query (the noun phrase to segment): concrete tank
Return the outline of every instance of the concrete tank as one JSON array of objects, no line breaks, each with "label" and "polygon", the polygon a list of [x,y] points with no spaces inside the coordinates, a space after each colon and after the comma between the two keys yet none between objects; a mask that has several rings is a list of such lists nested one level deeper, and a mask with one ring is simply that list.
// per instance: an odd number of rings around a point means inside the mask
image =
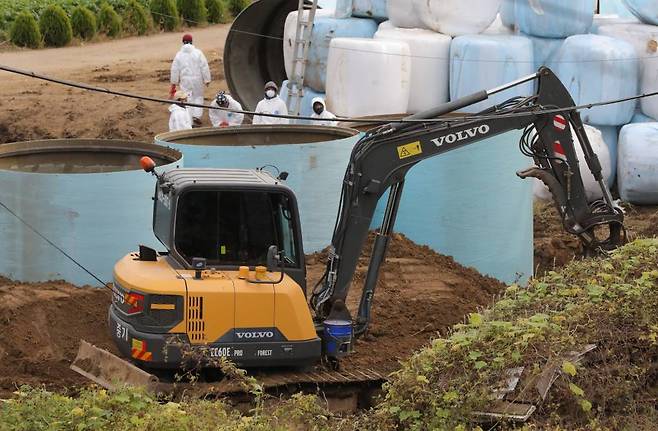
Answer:
[{"label": "concrete tank", "polygon": [[[152,157],[162,169],[170,169],[182,163],[181,152],[155,145],[122,140],[63,139],[13,143],[0,146],[0,201],[30,225],[104,281],[111,281],[114,262],[131,251],[137,250],[139,244],[162,248],[152,232],[152,198],[154,190],[154,178],[139,169],[139,158],[144,155]],[[61,279],[80,285],[97,284],[95,280],[12,215],[4,208],[0,208],[0,235],[3,245],[0,249],[0,273],[12,279],[31,282]]]},{"label": "concrete tank", "polygon": [[[271,165],[282,171],[290,172],[287,183],[296,193],[300,210],[305,252],[316,252],[330,244],[338,207],[343,177],[353,147],[361,135],[357,130],[344,128],[316,126],[289,125],[279,126],[244,126],[237,128],[207,128],[165,133],[156,136],[155,143],[175,148],[184,154],[186,167],[227,168],[246,168],[250,169]],[[276,175],[276,168],[266,168]]]}]

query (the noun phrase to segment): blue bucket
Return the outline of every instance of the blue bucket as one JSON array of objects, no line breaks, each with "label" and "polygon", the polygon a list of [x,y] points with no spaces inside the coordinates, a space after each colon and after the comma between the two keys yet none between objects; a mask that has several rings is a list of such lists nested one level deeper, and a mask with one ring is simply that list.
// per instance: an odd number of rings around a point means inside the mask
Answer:
[{"label": "blue bucket", "polygon": [[325,320],[323,323],[324,329],[322,337],[325,355],[330,358],[339,358],[344,356],[351,352],[353,333],[352,321],[342,320]]}]

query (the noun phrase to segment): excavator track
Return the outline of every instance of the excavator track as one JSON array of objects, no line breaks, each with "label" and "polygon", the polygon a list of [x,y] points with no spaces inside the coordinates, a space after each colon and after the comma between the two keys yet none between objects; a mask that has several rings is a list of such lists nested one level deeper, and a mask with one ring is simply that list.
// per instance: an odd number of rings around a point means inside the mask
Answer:
[{"label": "excavator track", "polygon": [[[216,382],[199,382],[193,383],[169,381],[170,379],[162,379],[107,351],[82,340],[77,356],[69,368],[101,386],[111,390],[124,386],[142,387],[152,394],[177,398],[185,395],[206,397],[211,396],[235,398],[244,398],[249,396],[249,388],[239,381],[227,380]],[[315,369],[308,371],[273,371],[250,374],[266,393],[279,395],[298,392],[321,393],[330,405],[337,405],[334,410],[348,411],[356,409],[359,404],[368,403],[367,399],[379,390],[387,378],[375,370],[343,370],[331,371]]]}]

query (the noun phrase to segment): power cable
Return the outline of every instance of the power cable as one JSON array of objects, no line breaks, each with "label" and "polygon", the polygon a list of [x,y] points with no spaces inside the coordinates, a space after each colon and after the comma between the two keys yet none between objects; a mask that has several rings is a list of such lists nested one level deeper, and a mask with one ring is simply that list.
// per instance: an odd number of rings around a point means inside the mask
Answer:
[{"label": "power cable", "polygon": [[[438,117],[430,119],[407,119],[373,118],[367,119],[359,118],[337,117],[336,120],[342,122],[371,124],[375,125],[392,124],[404,124],[443,123],[477,121],[492,119],[511,118],[576,111],[615,104],[657,96],[658,91],[649,93],[617,99],[562,108],[546,109],[539,109],[523,112],[515,112],[507,114],[489,115],[467,115],[456,117]],[[169,99],[165,99],[112,90],[105,88],[55,78],[33,72],[4,65],[0,65],[0,70],[29,77],[85,90],[164,104],[178,104],[184,106],[212,109],[241,114],[285,119],[317,121],[318,118],[299,116],[259,113],[251,111],[229,109],[210,105],[175,102]]]}]

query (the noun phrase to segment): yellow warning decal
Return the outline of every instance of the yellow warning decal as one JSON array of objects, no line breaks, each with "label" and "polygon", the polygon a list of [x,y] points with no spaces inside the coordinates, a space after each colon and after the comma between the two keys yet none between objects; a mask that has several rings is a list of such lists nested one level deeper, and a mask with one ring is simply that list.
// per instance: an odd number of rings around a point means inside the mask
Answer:
[{"label": "yellow warning decal", "polygon": [[399,159],[403,159],[421,154],[422,154],[422,148],[420,142],[421,141],[417,141],[412,143],[397,147]]}]

